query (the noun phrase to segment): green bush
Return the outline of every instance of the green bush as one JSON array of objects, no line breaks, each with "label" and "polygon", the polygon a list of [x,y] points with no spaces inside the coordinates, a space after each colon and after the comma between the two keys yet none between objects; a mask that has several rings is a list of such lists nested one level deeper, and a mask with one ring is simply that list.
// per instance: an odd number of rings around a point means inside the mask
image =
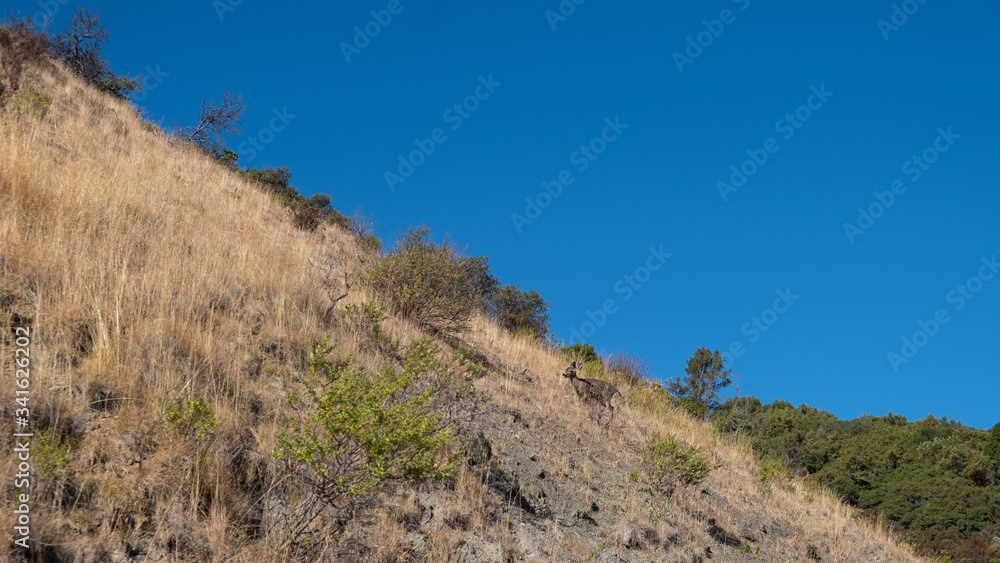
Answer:
[{"label": "green bush", "polygon": [[[447,478],[458,464],[458,454],[445,457],[444,452],[451,442],[451,428],[442,423],[443,415],[432,410],[440,392],[440,363],[435,360],[427,342],[419,341],[413,344],[401,369],[388,365],[375,374],[351,367],[349,358],[327,360],[330,349],[327,340],[312,345],[309,363],[310,376],[319,378],[319,385],[302,382],[310,404],[300,405],[296,394],[288,392],[288,401],[307,414],[303,419],[291,421],[279,436],[274,458],[288,461],[291,476],[295,476],[308,498],[302,502],[290,528],[290,541],[295,541],[307,532],[312,521],[326,510],[336,521],[360,507],[389,482],[428,476],[437,479]],[[335,536],[340,530],[326,530]]]},{"label": "green bush", "polygon": [[44,118],[51,105],[52,101],[51,97],[44,93],[37,93],[23,90],[14,95],[14,99],[25,103],[29,110],[35,113],[40,118]]},{"label": "green bush", "polygon": [[591,344],[580,343],[576,343],[570,346],[564,346],[559,350],[567,361],[577,361],[584,364],[602,361]]},{"label": "green bush", "polygon": [[683,397],[676,399],[675,404],[699,420],[705,419],[709,414],[709,407],[707,404],[698,401],[689,397]]},{"label": "green bush", "polygon": [[513,285],[508,284],[491,291],[486,303],[489,315],[505,329],[513,333],[542,338],[546,336],[550,330],[547,312],[549,306],[536,290],[524,291]]},{"label": "green bush", "polygon": [[361,240],[362,247],[372,251],[377,254],[381,254],[382,248],[382,241],[378,237],[371,233],[367,233]]},{"label": "green bush", "polygon": [[582,371],[590,377],[600,377],[605,375],[605,366],[602,360],[591,360],[593,361],[584,362],[583,365]]},{"label": "green bush", "polygon": [[239,175],[249,182],[257,183],[265,190],[273,195],[276,200],[286,205],[296,202],[304,202],[305,200],[297,190],[289,184],[291,176],[288,167],[239,169]]},{"label": "green bush", "polygon": [[41,433],[33,449],[33,454],[36,460],[36,469],[40,476],[55,480],[62,480],[69,474],[64,470],[68,465],[69,440],[51,428]]},{"label": "green bush", "polygon": [[328,223],[339,226],[345,230],[348,230],[350,226],[351,220],[338,210],[331,207],[326,219]]},{"label": "green bush", "polygon": [[170,407],[166,413],[166,428],[184,432],[193,431],[197,438],[202,438],[215,432],[216,421],[213,409],[208,401],[198,396],[186,400],[182,405]]},{"label": "green bush", "polygon": [[217,155],[218,162],[231,170],[238,171],[239,169],[236,163],[239,157],[235,151],[224,147]]},{"label": "green bush", "polygon": [[769,457],[765,457],[757,461],[758,469],[756,479],[759,486],[766,492],[776,477],[781,477],[789,482],[793,477],[792,472],[779,460]]},{"label": "green bush", "polygon": [[140,84],[137,80],[133,80],[123,76],[115,76],[109,74],[95,84],[99,91],[106,93],[118,99],[126,99],[131,93],[142,89]]},{"label": "green bush", "polygon": [[468,321],[481,303],[481,298],[475,291],[474,280],[467,268],[468,261],[455,249],[455,245],[447,239],[438,246],[428,239],[429,231],[426,226],[407,230],[401,237],[391,252],[381,257],[362,273],[362,280],[368,287],[383,298],[394,312],[406,318],[414,320],[421,327],[444,333],[452,333],[464,330]]},{"label": "green bush", "polygon": [[899,467],[870,492],[862,497],[859,507],[880,505],[882,514],[900,530],[906,531],[914,527],[930,537],[969,537],[1000,518],[1000,492],[977,486],[951,472],[920,464],[908,464]]},{"label": "green bush", "polygon": [[356,334],[361,335],[366,338],[361,345],[370,344],[394,355],[398,350],[400,343],[382,331],[380,324],[386,317],[383,307],[371,302],[366,302],[359,304],[348,304],[340,313],[348,328]]},{"label": "green bush", "polygon": [[678,485],[696,485],[702,482],[717,465],[710,463],[706,457],[700,454],[700,448],[693,444],[685,448],[671,435],[662,436],[656,434],[649,439],[640,459],[644,469],[646,480],[651,483],[658,492],[670,497]]},{"label": "green bush", "polygon": [[147,121],[142,121],[140,127],[144,130],[156,134],[163,134],[159,127],[155,124]]}]

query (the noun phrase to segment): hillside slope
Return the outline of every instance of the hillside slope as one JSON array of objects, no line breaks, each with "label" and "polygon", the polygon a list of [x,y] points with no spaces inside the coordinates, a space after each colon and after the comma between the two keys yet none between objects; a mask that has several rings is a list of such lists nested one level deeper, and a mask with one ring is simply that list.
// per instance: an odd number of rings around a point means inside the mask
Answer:
[{"label": "hillside slope", "polygon": [[[378,325],[398,346],[378,346],[347,317],[326,315],[337,278],[322,273],[348,271],[373,258],[345,232],[327,224],[310,233],[294,227],[288,210],[210,159],[145,128],[129,106],[98,93],[64,70],[29,69],[21,87],[53,97],[45,117],[14,100],[0,109],[0,360],[6,385],[0,387],[2,433],[33,431],[29,552],[10,542],[0,546],[2,560],[115,561],[257,561],[297,559],[300,546],[285,546],[280,524],[289,477],[271,457],[284,424],[300,414],[285,401],[286,386],[304,373],[311,343],[334,333],[332,353],[373,372],[386,363],[397,365],[421,332],[407,321],[390,316]],[[452,370],[473,361],[480,371],[473,384],[489,401],[461,406],[467,416],[454,418],[456,435],[468,456],[449,481],[418,481],[387,491],[370,510],[355,512],[342,536],[313,547],[319,560],[544,561],[914,561],[907,549],[880,529],[859,520],[829,495],[780,478],[766,479],[746,447],[726,442],[707,425],[676,410],[655,390],[620,386],[629,402],[607,430],[598,426],[561,376],[566,361],[537,342],[515,338],[480,317],[457,340],[438,339],[435,349]],[[635,480],[642,448],[653,433],[671,433],[684,444],[698,444],[717,467],[699,487],[679,487],[670,501],[662,505],[646,482]],[[16,427],[15,367],[16,327],[31,328],[30,426]],[[182,400],[198,397],[212,406],[216,426],[209,436],[173,431],[167,413]],[[18,519],[12,483],[19,466],[11,439],[0,441],[0,471],[8,484],[0,525],[10,531]],[[338,309],[371,301],[356,285]]]}]

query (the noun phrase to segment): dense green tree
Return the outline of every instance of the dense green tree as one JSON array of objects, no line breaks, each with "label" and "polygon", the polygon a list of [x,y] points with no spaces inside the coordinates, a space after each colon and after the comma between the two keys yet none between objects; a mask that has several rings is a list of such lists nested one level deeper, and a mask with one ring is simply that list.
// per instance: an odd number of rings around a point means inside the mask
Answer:
[{"label": "dense green tree", "polygon": [[462,260],[462,265],[466,272],[472,283],[472,291],[481,298],[484,310],[488,313],[493,304],[499,285],[497,278],[492,275],[488,262],[488,257],[480,255],[475,257],[464,257]]},{"label": "dense green tree", "polygon": [[1000,421],[988,431],[988,434],[985,449],[985,454],[992,459],[996,468],[1000,470]]},{"label": "dense green tree", "polygon": [[877,513],[893,525],[925,555],[938,556],[944,551],[957,560],[988,561],[1000,557],[1000,550],[989,547],[993,537],[1000,535],[1000,490],[997,486],[995,454],[1000,447],[1000,423],[988,432],[966,427],[954,420],[930,416],[910,423],[904,416],[891,414],[881,417],[867,415],[851,420],[838,420],[830,414],[805,405],[795,407],[782,400],[765,406],[752,396],[728,400],[712,412],[710,418],[720,431],[747,435],[755,452],[764,458],[783,460],[793,471],[809,475],[811,481],[829,487],[846,502]]},{"label": "dense green tree", "polygon": [[860,506],[880,506],[882,514],[904,532],[912,528],[923,531],[925,537],[933,538],[952,535],[965,538],[981,530],[986,523],[993,521],[1000,515],[997,502],[1000,501],[1000,496],[986,488],[977,487],[970,481],[960,477],[951,472],[920,464],[907,464],[896,469],[883,480],[867,495],[863,495]]},{"label": "dense green tree", "polygon": [[684,379],[678,378],[669,382],[667,388],[681,404],[696,414],[707,416],[708,412],[720,405],[719,391],[727,387],[732,383],[730,377],[732,370],[725,368],[725,360],[717,350],[713,352],[706,348],[699,348],[687,362]]}]

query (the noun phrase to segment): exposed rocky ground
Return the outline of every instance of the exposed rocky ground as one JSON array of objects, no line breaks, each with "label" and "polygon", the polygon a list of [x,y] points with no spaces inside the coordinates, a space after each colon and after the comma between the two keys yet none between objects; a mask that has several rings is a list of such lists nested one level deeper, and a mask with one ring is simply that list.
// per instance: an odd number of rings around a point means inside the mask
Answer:
[{"label": "exposed rocky ground", "polygon": [[[596,561],[600,562],[683,561],[835,561],[839,562],[902,561],[912,560],[891,555],[871,543],[863,527],[845,530],[841,542],[867,547],[863,557],[844,558],[844,546],[832,553],[830,540],[820,529],[811,535],[804,533],[803,522],[791,522],[791,515],[770,515],[765,500],[773,485],[750,487],[734,499],[729,491],[717,490],[722,478],[717,474],[698,486],[678,489],[667,503],[644,482],[631,479],[629,474],[638,471],[642,442],[623,434],[628,424],[613,423],[609,429],[598,426],[591,409],[579,407],[568,383],[558,392],[567,412],[583,413],[579,426],[567,426],[560,417],[547,415],[530,404],[534,384],[520,378],[514,385],[485,385],[495,391],[521,393],[527,408],[487,404],[474,419],[461,427],[459,436],[467,445],[468,461],[459,478],[464,494],[448,483],[427,483],[415,492],[403,494],[386,513],[401,526],[402,535],[394,555],[419,561],[434,560],[443,554],[434,553],[435,536],[446,535],[457,548],[447,559],[481,563],[501,561]],[[379,559],[379,527],[369,522],[351,529],[339,555],[346,558]],[[820,517],[826,510],[818,505],[813,512]]]}]

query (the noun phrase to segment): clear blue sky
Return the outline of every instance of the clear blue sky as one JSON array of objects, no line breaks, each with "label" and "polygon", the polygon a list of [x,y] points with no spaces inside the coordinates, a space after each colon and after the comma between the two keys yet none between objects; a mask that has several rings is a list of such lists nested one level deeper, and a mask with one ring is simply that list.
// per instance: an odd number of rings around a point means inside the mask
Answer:
[{"label": "clear blue sky", "polygon": [[[549,301],[552,329],[564,340],[577,331],[604,353],[626,348],[644,356],[659,378],[682,376],[685,363],[697,347],[743,352],[731,360],[742,394],[809,404],[846,419],[863,414],[944,415],[983,429],[999,421],[1000,275],[984,264],[1000,253],[1000,183],[997,178],[1000,8],[996,2],[890,1],[776,5],[752,0],[675,3],[590,1],[477,3],[448,0],[417,2],[262,3],[206,0],[180,3],[89,2],[112,35],[104,55],[119,73],[157,75],[140,102],[155,120],[192,122],[202,99],[229,90],[242,94],[248,107],[242,135],[228,140],[246,166],[290,166],[293,184],[307,195],[323,191],[347,214],[360,206],[377,220],[377,234],[390,243],[405,226],[427,222],[437,239],[449,232],[474,255],[485,254],[500,281],[539,291]],[[417,165],[403,182],[386,181],[420,144],[431,154],[411,157]],[[10,8],[21,15],[40,11],[45,4],[18,1]],[[73,7],[51,0],[58,29]],[[344,54],[364,27],[379,33]],[[261,148],[248,163],[253,136]],[[525,197],[546,207],[526,210]],[[859,206],[878,216],[859,219]],[[547,200],[543,181],[559,196]],[[588,327],[588,312],[603,324]],[[609,300],[607,317],[595,313]]]}]

